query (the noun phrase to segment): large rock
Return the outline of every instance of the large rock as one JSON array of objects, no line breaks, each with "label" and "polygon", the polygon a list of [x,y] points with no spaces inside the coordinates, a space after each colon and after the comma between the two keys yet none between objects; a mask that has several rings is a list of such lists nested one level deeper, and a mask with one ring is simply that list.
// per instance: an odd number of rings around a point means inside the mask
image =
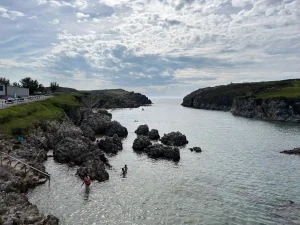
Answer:
[{"label": "large rock", "polygon": [[120,138],[116,134],[112,137],[107,137],[103,139],[101,139],[98,143],[99,148],[103,150],[103,151],[107,153],[111,153],[115,154],[119,151],[123,149],[122,146],[122,142]]},{"label": "large rock", "polygon": [[91,141],[95,141],[96,140],[96,136],[94,131],[90,126],[85,123],[80,126],[82,127],[80,127],[84,134],[84,136],[85,136],[91,140]]},{"label": "large rock", "polygon": [[166,134],[161,138],[161,142],[166,145],[173,146],[183,146],[187,144],[188,142],[186,138],[186,136],[181,133],[177,131],[178,132],[173,132]]},{"label": "large rock", "polygon": [[171,160],[175,161],[179,161],[180,159],[180,153],[179,149],[175,147],[165,146],[161,144],[155,144],[147,147],[143,150],[149,157],[157,159],[159,158]]},{"label": "large rock", "polygon": [[146,135],[144,136],[148,135],[149,129],[148,125],[144,124],[146,125],[140,125],[135,132],[137,135]]},{"label": "large rock", "polygon": [[157,129],[151,129],[153,130],[149,131],[148,135],[151,141],[152,140],[158,140],[160,137],[159,133]]},{"label": "large rock", "polygon": [[109,175],[105,169],[105,166],[103,162],[98,160],[90,160],[86,162],[83,165],[78,168],[77,173],[80,178],[85,179],[83,178],[87,175],[89,175],[92,180],[97,180],[101,182],[109,179]]},{"label": "large rock", "polygon": [[113,136],[116,134],[119,136],[117,137],[127,137],[128,133],[127,128],[123,127],[119,122],[115,121],[111,121],[108,126],[108,127],[105,132],[105,135],[112,137]]},{"label": "large rock", "polygon": [[144,136],[139,136],[134,140],[133,145],[132,149],[133,148],[136,151],[141,151],[147,147],[153,144],[151,142],[149,138],[150,137]]}]

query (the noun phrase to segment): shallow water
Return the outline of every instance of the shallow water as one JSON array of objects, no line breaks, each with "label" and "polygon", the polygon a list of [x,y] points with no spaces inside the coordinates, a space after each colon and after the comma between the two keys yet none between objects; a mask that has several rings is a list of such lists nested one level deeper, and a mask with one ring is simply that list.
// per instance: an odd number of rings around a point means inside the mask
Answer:
[{"label": "shallow water", "polygon": [[[300,125],[265,122],[236,117],[226,112],[193,109],[180,107],[181,99],[154,99],[154,104],[143,111],[140,109],[125,109],[113,111],[113,119],[121,122],[128,129],[129,134],[123,143],[124,150],[109,159],[114,169],[109,170],[110,177],[109,181],[103,183],[93,182],[88,197],[84,192],[81,182],[75,175],[76,169],[70,169],[65,165],[57,164],[51,159],[46,162],[46,169],[52,175],[51,186],[45,185],[36,188],[29,193],[30,200],[44,212],[53,214],[61,219],[61,224],[71,225],[100,224],[240,224],[300,224],[300,157],[280,154],[280,151],[300,146]],[[164,160],[153,160],[144,155],[139,155],[134,152],[131,147],[136,136],[133,131],[141,124],[148,124],[150,128],[158,129],[161,134],[178,130],[187,136],[189,143],[185,148],[181,149],[181,159],[179,164]],[[120,176],[121,169],[125,164],[129,165],[128,173],[126,179]],[[189,152],[188,147],[200,146],[204,152],[200,153]],[[290,199],[295,204],[290,204]]]}]

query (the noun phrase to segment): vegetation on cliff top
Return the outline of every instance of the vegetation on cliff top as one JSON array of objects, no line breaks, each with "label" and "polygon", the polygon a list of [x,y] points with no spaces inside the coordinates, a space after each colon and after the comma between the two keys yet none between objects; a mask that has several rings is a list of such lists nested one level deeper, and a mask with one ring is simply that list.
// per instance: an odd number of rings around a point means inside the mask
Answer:
[{"label": "vegetation on cliff top", "polygon": [[64,117],[66,112],[73,108],[76,108],[81,106],[80,100],[82,95],[74,94],[59,94],[55,96],[44,101],[34,102],[10,107],[0,110],[0,133],[9,138],[13,136],[20,135],[26,135],[31,130],[45,121],[50,120],[62,120]]},{"label": "vegetation on cliff top", "polygon": [[[199,89],[195,91],[184,97],[182,105],[188,107],[203,108],[220,109],[225,110],[229,110],[235,98],[240,97],[250,96],[258,99],[275,98],[279,97],[288,98],[296,98],[300,97],[300,79],[290,79],[292,80],[272,81],[264,82],[242,83],[238,83],[205,88]],[[203,107],[203,103],[207,105],[207,107]]]}]

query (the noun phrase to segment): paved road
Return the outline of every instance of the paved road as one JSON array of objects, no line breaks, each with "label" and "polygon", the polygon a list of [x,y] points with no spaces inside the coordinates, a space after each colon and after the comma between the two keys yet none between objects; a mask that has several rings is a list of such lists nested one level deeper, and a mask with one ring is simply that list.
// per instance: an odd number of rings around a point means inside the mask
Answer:
[{"label": "paved road", "polygon": [[39,98],[29,99],[26,98],[25,100],[21,102],[17,101],[16,101],[12,104],[13,103],[7,104],[6,104],[4,99],[0,99],[0,110],[4,108],[6,108],[17,105],[25,104],[38,101],[43,101],[49,98],[54,97],[52,96],[39,96]]}]

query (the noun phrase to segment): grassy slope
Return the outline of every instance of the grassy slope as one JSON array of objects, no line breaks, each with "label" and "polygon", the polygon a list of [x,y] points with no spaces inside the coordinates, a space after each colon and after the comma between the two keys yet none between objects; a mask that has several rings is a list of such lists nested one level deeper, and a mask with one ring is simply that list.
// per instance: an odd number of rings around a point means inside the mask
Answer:
[{"label": "grassy slope", "polygon": [[300,97],[300,81],[293,81],[295,82],[291,82],[290,86],[286,87],[279,88],[275,88],[275,89],[270,91],[262,92],[257,95],[256,94],[256,98],[263,98],[261,99],[272,98],[282,97],[289,98],[296,98]]},{"label": "grassy slope", "polygon": [[25,135],[32,129],[40,124],[44,121],[49,120],[61,120],[69,109],[80,106],[79,100],[80,96],[75,94],[61,94],[52,98],[51,98],[44,101],[36,102],[15,106],[0,110],[0,133],[4,134],[5,137],[10,137],[15,136],[21,134]]}]

